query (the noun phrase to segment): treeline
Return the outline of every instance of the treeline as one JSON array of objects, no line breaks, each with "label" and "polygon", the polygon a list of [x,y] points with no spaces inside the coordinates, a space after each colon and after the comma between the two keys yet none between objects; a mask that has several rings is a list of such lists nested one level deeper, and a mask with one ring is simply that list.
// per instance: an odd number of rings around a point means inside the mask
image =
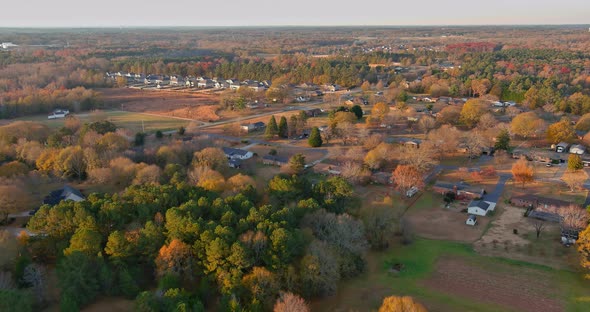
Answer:
[{"label": "treeline", "polygon": [[71,89],[57,89],[53,90],[43,89],[28,89],[18,93],[6,94],[2,100],[2,105],[0,105],[0,118],[12,118],[25,115],[41,114],[52,112],[55,108],[68,109],[74,111],[88,110],[102,108],[104,103],[101,98],[99,93],[95,91],[86,89],[83,87],[78,87]]}]

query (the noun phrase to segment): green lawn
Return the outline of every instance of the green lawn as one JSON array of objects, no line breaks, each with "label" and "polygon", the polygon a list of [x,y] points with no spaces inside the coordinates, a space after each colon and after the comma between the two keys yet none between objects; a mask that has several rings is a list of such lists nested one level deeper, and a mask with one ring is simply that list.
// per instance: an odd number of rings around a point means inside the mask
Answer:
[{"label": "green lawn", "polygon": [[[128,129],[134,132],[141,132],[144,127],[146,132],[154,132],[158,130],[164,131],[171,130],[175,130],[182,126],[186,127],[190,121],[162,116],[158,116],[132,112],[120,111],[102,111],[98,113],[89,113],[73,114],[83,123],[92,122],[98,120],[105,119],[111,121],[119,127]],[[22,117],[14,120],[32,121],[45,124],[52,128],[59,128],[64,126],[64,119],[56,119],[48,120],[46,115],[39,115],[35,116]]]},{"label": "green lawn", "polygon": [[[460,259],[474,265],[484,267],[488,270],[496,268],[500,272],[506,268],[517,270],[521,267],[526,267],[529,271],[548,274],[557,289],[561,289],[568,297],[564,298],[567,303],[567,311],[587,311],[590,304],[590,282],[582,280],[579,275],[573,272],[553,270],[547,267],[521,262],[481,256],[475,253],[469,245],[465,244],[443,241],[420,239],[410,246],[395,246],[385,252],[371,252],[368,257],[368,265],[367,272],[357,278],[343,281],[339,284],[338,293],[334,296],[312,302],[312,311],[376,311],[380,305],[383,297],[393,295],[409,295],[428,306],[435,307],[437,311],[506,311],[503,307],[475,301],[469,298],[451,295],[422,286],[420,282],[428,278],[434,270],[437,260],[442,256]],[[405,267],[401,273],[397,274],[388,272],[393,263],[403,263]]]}]

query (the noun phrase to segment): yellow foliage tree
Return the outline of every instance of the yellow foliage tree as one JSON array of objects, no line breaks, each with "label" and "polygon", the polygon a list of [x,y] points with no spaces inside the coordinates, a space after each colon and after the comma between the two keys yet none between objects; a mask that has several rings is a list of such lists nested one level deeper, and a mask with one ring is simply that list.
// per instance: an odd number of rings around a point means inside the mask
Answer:
[{"label": "yellow foliage tree", "polygon": [[470,127],[474,126],[478,123],[480,118],[485,112],[484,103],[480,100],[475,99],[471,99],[466,102],[461,110],[460,117],[461,122]]},{"label": "yellow foliage tree", "polygon": [[[590,271],[590,226],[587,226],[585,230],[579,233],[579,237],[577,241],[576,240],[577,249],[580,254],[580,263],[583,268]],[[590,273],[584,275],[585,279],[590,279]]]},{"label": "yellow foliage tree", "polygon": [[391,297],[386,297],[383,301],[382,305],[379,309],[379,312],[427,312],[426,308],[421,304],[414,301],[412,297],[407,296],[401,297],[393,296],[389,296]]}]

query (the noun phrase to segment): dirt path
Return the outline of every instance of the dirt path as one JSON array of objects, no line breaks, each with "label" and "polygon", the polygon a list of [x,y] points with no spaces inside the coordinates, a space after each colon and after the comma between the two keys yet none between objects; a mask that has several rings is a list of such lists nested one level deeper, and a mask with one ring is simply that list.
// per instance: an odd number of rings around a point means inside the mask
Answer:
[{"label": "dirt path", "polygon": [[427,287],[451,295],[471,299],[469,300],[484,302],[504,307],[511,310],[537,312],[564,311],[564,303],[555,297],[560,295],[560,290],[556,288],[554,282],[549,274],[540,271],[527,268],[513,268],[506,265],[498,264],[491,268],[485,268],[474,265],[460,259],[442,258],[437,263],[436,270],[431,277],[421,283]]}]

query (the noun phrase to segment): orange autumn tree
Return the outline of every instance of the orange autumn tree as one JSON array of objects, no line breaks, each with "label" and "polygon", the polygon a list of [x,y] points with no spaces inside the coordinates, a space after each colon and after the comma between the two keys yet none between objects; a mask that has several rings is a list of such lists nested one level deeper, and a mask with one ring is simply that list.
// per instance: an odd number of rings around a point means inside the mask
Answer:
[{"label": "orange autumn tree", "polygon": [[166,274],[174,274],[180,276],[191,276],[194,265],[193,255],[190,246],[177,239],[174,239],[167,245],[162,246],[156,259],[155,259],[158,275],[162,276]]},{"label": "orange autumn tree", "polygon": [[426,308],[421,304],[413,300],[413,298],[408,296],[400,297],[395,296],[386,297],[383,301],[382,305],[379,309],[379,312],[427,312]]},{"label": "orange autumn tree", "polygon": [[521,158],[513,165],[511,170],[513,175],[514,180],[518,183],[522,183],[522,187],[524,188],[525,184],[533,181],[534,176],[534,172],[532,167],[528,165],[527,160],[523,158]]}]

